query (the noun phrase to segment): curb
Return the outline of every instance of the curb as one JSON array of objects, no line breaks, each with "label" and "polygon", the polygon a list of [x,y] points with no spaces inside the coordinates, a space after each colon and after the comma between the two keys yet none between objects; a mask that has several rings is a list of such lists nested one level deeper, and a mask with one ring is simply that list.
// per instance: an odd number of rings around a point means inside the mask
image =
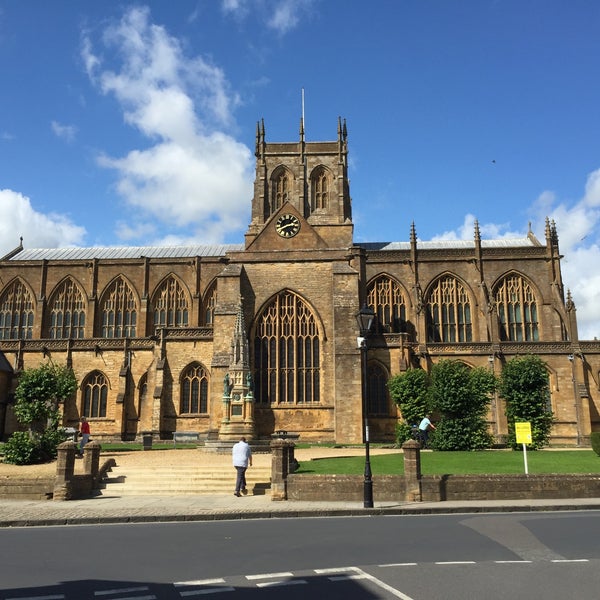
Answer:
[{"label": "curb", "polygon": [[139,515],[111,515],[28,518],[0,519],[0,528],[37,527],[81,525],[160,523],[194,522],[211,521],[301,518],[345,517],[402,516],[507,513],[519,513],[600,510],[600,503],[580,504],[564,503],[553,505],[534,505],[528,506],[512,504],[503,505],[451,506],[418,506],[368,509],[352,508],[295,509],[275,511],[220,511],[191,514],[174,513]]}]

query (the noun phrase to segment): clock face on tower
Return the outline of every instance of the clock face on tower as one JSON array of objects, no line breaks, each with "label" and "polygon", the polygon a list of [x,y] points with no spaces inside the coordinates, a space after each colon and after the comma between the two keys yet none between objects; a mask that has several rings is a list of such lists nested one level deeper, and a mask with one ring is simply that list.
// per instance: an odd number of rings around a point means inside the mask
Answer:
[{"label": "clock face on tower", "polygon": [[283,214],[276,220],[275,228],[278,234],[282,237],[286,238],[290,238],[294,236],[299,232],[300,228],[300,221],[295,215],[291,214]]}]

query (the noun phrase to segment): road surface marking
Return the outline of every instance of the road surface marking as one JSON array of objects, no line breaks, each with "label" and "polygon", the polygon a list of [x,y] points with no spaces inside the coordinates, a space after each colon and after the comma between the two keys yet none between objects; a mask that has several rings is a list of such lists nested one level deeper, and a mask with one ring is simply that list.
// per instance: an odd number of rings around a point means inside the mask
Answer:
[{"label": "road surface marking", "polygon": [[307,584],[307,580],[297,579],[291,580],[276,581],[264,582],[259,582],[255,585],[260,588],[272,587],[283,586],[287,586],[303,584]]},{"label": "road surface marking", "polygon": [[[357,567],[341,567],[343,568],[315,569],[314,572],[318,574],[335,574],[350,573],[354,574],[353,579],[365,579],[371,582],[390,593],[394,596],[403,600],[413,600],[411,597],[404,594],[400,591],[387,584]],[[350,577],[346,577],[348,580]]]},{"label": "road surface marking", "polygon": [[550,561],[553,563],[582,563],[589,562],[589,560],[587,559],[557,559]]},{"label": "road surface marking", "polygon": [[176,587],[188,586],[199,585],[212,585],[221,583],[225,583],[225,578],[215,578],[213,579],[193,580],[187,581],[175,582],[173,585]]},{"label": "road surface marking", "polygon": [[112,595],[124,593],[128,593],[144,591],[148,591],[150,587],[146,586],[140,587],[133,587],[107,590],[95,591],[94,594],[96,596],[108,595]]},{"label": "road surface marking", "polygon": [[278,573],[270,573],[266,574],[250,575],[246,576],[246,580],[253,580],[273,578],[284,577],[292,577],[294,573],[288,572],[282,572]]}]

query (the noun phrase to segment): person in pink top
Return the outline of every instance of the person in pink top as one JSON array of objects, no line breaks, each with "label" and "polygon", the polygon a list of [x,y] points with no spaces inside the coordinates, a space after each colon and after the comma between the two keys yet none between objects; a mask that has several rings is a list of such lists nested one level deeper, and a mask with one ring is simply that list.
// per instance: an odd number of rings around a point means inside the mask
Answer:
[{"label": "person in pink top", "polygon": [[82,456],[83,454],[83,449],[85,445],[89,442],[90,434],[90,426],[85,416],[84,415],[81,419],[80,433],[81,437],[79,448],[79,455]]}]

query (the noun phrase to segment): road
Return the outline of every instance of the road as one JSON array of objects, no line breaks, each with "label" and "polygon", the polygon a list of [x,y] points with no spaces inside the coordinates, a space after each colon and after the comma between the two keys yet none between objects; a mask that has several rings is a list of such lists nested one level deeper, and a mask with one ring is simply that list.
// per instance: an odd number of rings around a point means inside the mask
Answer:
[{"label": "road", "polygon": [[577,512],[332,518],[311,518],[4,529],[0,530],[0,599],[86,600],[164,600],[206,597],[253,599],[325,597],[329,599],[363,599],[444,600],[525,598],[529,600],[573,597],[597,598],[600,587],[600,511]]}]

